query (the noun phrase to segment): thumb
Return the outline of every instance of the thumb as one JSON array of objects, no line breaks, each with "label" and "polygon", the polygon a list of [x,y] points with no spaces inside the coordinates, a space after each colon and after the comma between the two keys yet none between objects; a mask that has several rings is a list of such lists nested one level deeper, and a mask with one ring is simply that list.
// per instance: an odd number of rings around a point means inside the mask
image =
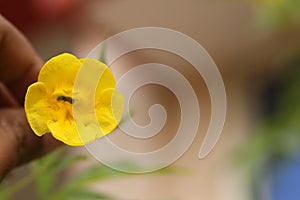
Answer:
[{"label": "thumb", "polygon": [[41,156],[61,145],[62,143],[54,139],[51,134],[47,134],[41,137],[39,137],[34,134],[29,126],[23,109],[18,108],[16,109],[0,109],[0,174],[0,180],[12,169],[17,166],[27,162],[33,159]]}]

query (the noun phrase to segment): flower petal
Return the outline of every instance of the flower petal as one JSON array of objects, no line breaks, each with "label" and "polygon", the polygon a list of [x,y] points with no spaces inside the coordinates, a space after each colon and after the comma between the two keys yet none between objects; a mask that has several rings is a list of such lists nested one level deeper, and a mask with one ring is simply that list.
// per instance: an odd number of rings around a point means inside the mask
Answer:
[{"label": "flower petal", "polygon": [[63,54],[59,55],[52,58],[50,60],[45,63],[40,72],[38,79],[39,82],[43,82],[45,83],[47,87],[55,88],[60,87],[65,89],[66,90],[71,90],[67,92],[72,92],[72,89],[76,75],[81,65],[81,62],[74,56],[70,54],[66,53]]},{"label": "flower petal", "polygon": [[98,120],[99,123],[103,133],[103,135],[105,135],[113,131],[121,121],[124,105],[124,100],[122,94],[116,90],[112,88],[109,88],[105,90],[99,95],[96,94],[96,113]]},{"label": "flower petal", "polygon": [[101,92],[105,89],[109,88],[113,88],[117,85],[116,84],[114,77],[110,69],[103,63],[98,60],[89,58],[79,59],[82,63],[81,69],[89,69],[87,70],[83,70],[81,71],[82,75],[83,76],[79,78],[83,78],[86,85],[90,85],[88,83],[92,81],[93,84],[96,79],[97,83],[97,92]]},{"label": "flower petal", "polygon": [[27,118],[30,125],[34,132],[39,136],[41,136],[46,133],[50,131],[49,130],[47,126],[47,121],[51,119],[49,118],[52,113],[52,111],[49,107],[49,103],[47,101],[47,90],[44,83],[38,82],[35,83],[31,85],[30,85],[27,91],[25,98],[25,102],[24,106]]},{"label": "flower petal", "polygon": [[84,124],[79,122],[75,125],[74,121],[63,120],[60,120],[56,121],[49,121],[48,124],[49,129],[53,136],[57,139],[71,146],[81,146],[91,142],[95,140],[96,138],[97,133],[97,129],[89,124],[85,125]]}]

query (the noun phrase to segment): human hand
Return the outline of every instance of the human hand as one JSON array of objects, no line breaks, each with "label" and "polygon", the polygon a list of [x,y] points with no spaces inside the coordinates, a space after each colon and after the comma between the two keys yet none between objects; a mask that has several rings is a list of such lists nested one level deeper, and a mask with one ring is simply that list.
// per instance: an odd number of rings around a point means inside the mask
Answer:
[{"label": "human hand", "polygon": [[13,168],[21,164],[43,155],[62,144],[62,143],[56,140],[49,133],[40,138],[34,134],[30,128],[27,122],[23,108],[24,97],[28,86],[32,83],[36,81],[42,62],[29,43],[24,36],[5,19],[0,14],[0,98],[0,181]]}]

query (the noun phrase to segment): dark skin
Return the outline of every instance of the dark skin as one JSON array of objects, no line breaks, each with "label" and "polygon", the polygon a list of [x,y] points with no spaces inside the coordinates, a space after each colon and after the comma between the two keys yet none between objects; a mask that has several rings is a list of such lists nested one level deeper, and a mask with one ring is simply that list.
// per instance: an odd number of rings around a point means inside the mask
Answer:
[{"label": "dark skin", "polygon": [[27,88],[31,83],[36,82],[39,71],[43,63],[24,36],[4,18],[0,15],[0,91],[0,181],[14,168],[22,164],[39,157],[62,145],[62,143],[53,138],[50,133],[40,137],[36,136],[29,127],[23,108],[24,99]]}]

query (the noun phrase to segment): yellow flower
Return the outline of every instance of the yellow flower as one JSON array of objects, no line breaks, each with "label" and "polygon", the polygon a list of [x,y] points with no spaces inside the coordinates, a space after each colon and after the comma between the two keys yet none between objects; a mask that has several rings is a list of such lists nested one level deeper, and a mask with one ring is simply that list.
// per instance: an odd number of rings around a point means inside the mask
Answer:
[{"label": "yellow flower", "polygon": [[[122,115],[124,102],[122,94],[115,89],[116,83],[110,69],[104,64],[97,60],[88,58],[86,59],[78,59],[73,55],[65,53],[55,57],[46,62],[40,72],[37,82],[30,85],[27,91],[24,105],[27,118],[30,125],[36,135],[41,136],[49,132],[57,139],[69,145],[74,146],[84,145],[113,131],[119,123]],[[79,77],[78,79],[82,86],[74,92],[74,86],[77,75],[83,67],[91,72],[85,74],[91,77]],[[97,77],[96,86],[94,92],[89,83]],[[81,114],[74,117],[74,107]],[[101,77],[94,76],[100,73]],[[98,120],[92,120],[94,116]]]}]

